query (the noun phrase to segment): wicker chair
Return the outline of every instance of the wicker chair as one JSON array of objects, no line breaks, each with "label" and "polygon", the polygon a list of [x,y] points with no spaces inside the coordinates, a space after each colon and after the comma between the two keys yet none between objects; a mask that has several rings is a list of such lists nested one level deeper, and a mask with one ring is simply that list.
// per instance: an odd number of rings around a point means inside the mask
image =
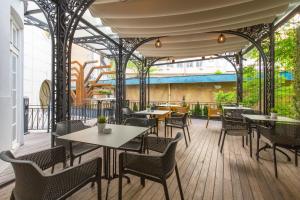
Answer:
[{"label": "wicker chair", "polygon": [[89,126],[85,126],[81,120],[72,120],[68,121],[65,121],[57,123],[56,132],[53,132],[52,134],[56,140],[56,144],[57,146],[61,145],[65,147],[66,151],[68,157],[70,157],[70,165],[73,166],[74,160],[79,157],[79,164],[81,161],[81,156],[85,154],[95,150],[99,148],[99,146],[85,143],[68,141],[59,139],[57,137],[65,135],[74,132],[89,128]]},{"label": "wicker chair", "polygon": [[219,113],[221,113],[220,109],[216,108],[208,107],[208,113],[206,127],[207,129],[210,119],[213,118],[219,118],[221,114]]},{"label": "wicker chair", "polygon": [[165,137],[167,137],[167,129],[170,128],[171,130],[171,138],[172,136],[172,129],[175,128],[179,128],[183,130],[186,146],[187,148],[188,146],[188,144],[186,136],[185,127],[187,130],[189,141],[191,141],[191,140],[190,136],[187,122],[188,114],[189,113],[182,114],[184,115],[179,115],[175,113],[175,114],[176,115],[172,114],[171,117],[165,119]]},{"label": "wicker chair", "polygon": [[[143,152],[144,140],[144,136],[139,136],[121,146],[119,149],[120,150],[131,151],[141,153]],[[124,121],[124,125],[132,126],[149,127],[149,120],[146,118],[129,118]]]},{"label": "wicker chair", "polygon": [[93,182],[97,181],[98,199],[101,200],[101,172],[102,162],[101,158],[94,159],[73,167],[68,168],[54,174],[49,175],[42,171],[59,163],[63,163],[64,167],[66,162],[65,151],[64,146],[54,147],[54,148],[23,156],[16,158],[13,155],[10,151],[5,151],[0,154],[1,159],[12,164],[16,178],[15,187],[12,192],[11,197],[12,200],[48,200],[65,199],[70,196],[88,183]]},{"label": "wicker chair", "polygon": [[182,134],[178,133],[173,141],[169,143],[169,144],[163,154],[154,156],[152,155],[129,153],[124,152],[119,155],[119,161],[120,159],[119,168],[119,200],[123,199],[122,198],[122,177],[126,174],[130,174],[138,176],[141,178],[141,185],[145,186],[145,179],[147,179],[163,184],[166,199],[169,200],[168,188],[167,187],[166,179],[171,176],[175,168],[181,199],[184,199],[178,170],[175,158],[176,148],[178,141],[182,138]]},{"label": "wicker chair", "polygon": [[[288,149],[294,151],[295,157],[295,165],[298,166],[298,154],[300,147],[300,124],[290,124],[276,123],[273,127],[259,126],[258,127],[258,135],[257,147],[259,150],[259,142],[260,136],[264,136],[263,137],[267,143],[268,144],[264,147],[272,147],[273,151],[274,167],[275,175],[276,179],[278,176],[277,167],[276,150],[282,153],[287,156],[289,161],[289,158],[287,154],[280,149],[278,149],[278,147]],[[257,155],[257,160],[259,157],[257,153]]]},{"label": "wicker chair", "polygon": [[[221,132],[219,138],[218,145],[220,145],[221,139],[223,134],[222,144],[221,145],[220,152],[222,153],[226,135],[237,136],[241,136],[242,138],[242,144],[244,148],[244,137],[247,137],[249,134],[248,123],[239,120],[235,120],[235,118],[230,118],[222,116],[221,117],[222,123],[222,127]],[[250,155],[252,158],[252,137],[248,137],[250,138]]]},{"label": "wicker chair", "polygon": [[128,107],[124,107],[123,106],[122,111],[123,121],[124,119],[123,123],[124,123],[126,119],[131,118],[134,112]]}]

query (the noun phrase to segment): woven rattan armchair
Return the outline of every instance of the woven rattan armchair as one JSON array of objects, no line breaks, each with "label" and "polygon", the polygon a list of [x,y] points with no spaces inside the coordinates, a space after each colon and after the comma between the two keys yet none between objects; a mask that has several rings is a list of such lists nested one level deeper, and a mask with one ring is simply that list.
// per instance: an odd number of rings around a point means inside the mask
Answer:
[{"label": "woven rattan armchair", "polygon": [[[276,123],[275,125],[270,127],[262,126],[258,126],[258,136],[257,147],[259,150],[259,139],[260,139],[262,135],[264,139],[267,143],[266,148],[270,146],[273,150],[273,155],[274,169],[276,178],[278,177],[276,151],[278,151],[282,153],[288,157],[288,161],[290,159],[286,153],[280,149],[278,148],[290,149],[288,150],[294,151],[295,157],[295,165],[298,166],[298,153],[300,149],[300,124],[292,124]],[[259,157],[258,152],[257,154],[257,160]]]},{"label": "woven rattan armchair", "polygon": [[49,175],[42,171],[57,164],[62,162],[65,167],[66,165],[65,149],[62,145],[51,149],[46,150],[15,158],[13,154],[9,151],[1,152],[0,157],[3,160],[12,164],[16,178],[15,183],[15,187],[12,192],[11,197],[12,200],[50,200],[65,199],[70,196],[88,183],[93,182],[91,183],[97,182],[98,195],[98,199],[101,199],[101,166],[102,160],[99,158],[94,159],[73,167],[68,168],[50,175]]},{"label": "woven rattan armchair", "polygon": [[[144,142],[144,135],[140,136],[139,136],[121,146],[119,149],[121,150],[139,152],[137,153],[141,153],[143,152]],[[124,121],[124,125],[133,126],[145,127],[149,127],[149,120],[146,118],[129,118]]]},{"label": "woven rattan armchair", "polygon": [[170,128],[171,132],[171,138],[172,136],[172,129],[175,128],[179,128],[183,130],[184,137],[185,139],[186,147],[188,147],[188,141],[187,141],[185,129],[187,129],[187,131],[188,137],[190,142],[191,140],[190,135],[187,122],[188,114],[189,113],[181,114],[181,115],[176,113],[172,113],[171,117],[166,118],[165,121],[165,137],[167,137],[167,129]]},{"label": "woven rattan armchair", "polygon": [[122,111],[123,121],[124,119],[123,123],[124,123],[126,119],[133,117],[134,116],[132,116],[134,112],[128,107],[124,107],[123,106]]},{"label": "woven rattan armchair", "polygon": [[141,177],[141,184],[145,187],[145,178],[162,184],[163,185],[166,199],[169,200],[168,188],[167,187],[166,179],[171,176],[175,168],[181,199],[184,199],[178,170],[175,158],[176,151],[176,147],[178,142],[182,137],[182,133],[177,133],[176,137],[169,143],[165,151],[160,155],[150,155],[131,153],[124,152],[119,155],[119,196],[119,200],[123,199],[122,198],[122,177],[126,174],[130,174]]},{"label": "woven rattan armchair", "polygon": [[65,121],[57,123],[56,132],[51,133],[54,137],[56,142],[57,147],[61,145],[65,147],[66,151],[68,157],[70,157],[70,165],[73,166],[74,160],[79,157],[79,164],[81,161],[81,156],[85,154],[95,150],[99,148],[99,146],[85,143],[68,141],[59,139],[57,137],[65,135],[74,132],[89,128],[89,126],[85,126],[81,120],[71,120],[69,121]]},{"label": "woven rattan armchair", "polygon": [[[235,118],[230,118],[222,116],[221,115],[222,125],[222,126],[219,138],[218,145],[220,145],[221,139],[222,139],[222,142],[220,150],[221,154],[222,153],[226,135],[237,136],[241,136],[242,138],[242,144],[244,148],[244,137],[248,137],[249,134],[249,132],[248,123],[244,122],[240,120],[235,120]],[[252,158],[252,137],[249,137],[250,139],[250,155]],[[222,136],[223,134],[223,140],[222,137]]]}]

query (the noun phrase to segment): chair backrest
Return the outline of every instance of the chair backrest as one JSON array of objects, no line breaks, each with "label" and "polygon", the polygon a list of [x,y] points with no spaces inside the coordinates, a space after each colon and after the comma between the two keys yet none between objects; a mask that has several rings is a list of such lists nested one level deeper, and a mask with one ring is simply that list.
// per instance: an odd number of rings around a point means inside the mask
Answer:
[{"label": "chair backrest", "polygon": [[174,169],[176,162],[175,156],[176,154],[176,149],[178,141],[182,139],[182,133],[177,133],[175,138],[168,144],[165,150],[161,156],[162,157],[163,167],[164,167],[163,170],[164,173],[167,174]]},{"label": "chair backrest", "polygon": [[300,124],[292,123],[276,123],[274,127],[275,128],[271,130],[276,132],[275,133],[276,135],[285,136],[291,138],[300,139]]},{"label": "chair backrest", "polygon": [[146,118],[127,118],[124,123],[124,125],[133,126],[148,127],[149,125],[148,119]]},{"label": "chair backrest", "polygon": [[176,112],[181,113],[187,113],[188,111],[187,107],[177,107],[176,110]]},{"label": "chair backrest", "polygon": [[222,114],[221,113],[220,109],[211,107],[208,107],[208,116],[214,116]]},{"label": "chair backrest", "polygon": [[134,112],[128,107],[123,107],[122,110],[122,114],[126,115],[130,115]]},{"label": "chair backrest", "polygon": [[56,130],[56,134],[59,135],[63,135],[74,132],[82,130],[88,127],[86,126],[85,126],[81,120],[71,120],[67,121],[59,122],[57,124]]},{"label": "chair backrest", "polygon": [[45,181],[45,177],[43,176],[43,172],[34,162],[26,160],[19,160],[13,156],[13,154],[9,151],[5,151],[0,153],[0,158],[5,161],[11,163],[13,167],[16,179],[15,183],[15,187],[13,192],[16,199],[28,200],[37,199],[42,199],[43,191],[44,191],[46,186]]}]

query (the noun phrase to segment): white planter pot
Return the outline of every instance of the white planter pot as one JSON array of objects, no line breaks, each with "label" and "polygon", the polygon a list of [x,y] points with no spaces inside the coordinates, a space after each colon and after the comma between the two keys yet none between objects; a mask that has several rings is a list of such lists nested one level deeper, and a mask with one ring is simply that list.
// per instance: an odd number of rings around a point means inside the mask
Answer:
[{"label": "white planter pot", "polygon": [[275,119],[277,118],[277,113],[271,113],[270,116],[270,118]]},{"label": "white planter pot", "polygon": [[105,127],[106,124],[104,123],[99,123],[97,124],[98,128],[98,133],[103,133],[103,131]]},{"label": "white planter pot", "polygon": [[150,112],[151,110],[151,108],[147,108],[147,112]]}]

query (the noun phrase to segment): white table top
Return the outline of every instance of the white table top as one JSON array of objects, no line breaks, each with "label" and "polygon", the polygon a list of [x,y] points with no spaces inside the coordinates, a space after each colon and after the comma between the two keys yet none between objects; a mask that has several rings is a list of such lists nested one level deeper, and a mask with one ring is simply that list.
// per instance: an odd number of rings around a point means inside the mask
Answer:
[{"label": "white table top", "polygon": [[272,118],[268,117],[270,116],[264,115],[260,115],[246,114],[242,114],[243,117],[254,121],[264,121],[279,122],[296,123],[300,123],[300,120],[293,119],[288,117],[281,116],[277,116],[277,118],[276,119]]},{"label": "white table top", "polygon": [[160,107],[182,107],[180,105],[174,104],[161,104],[156,106]]},{"label": "white table top", "polygon": [[150,111],[144,110],[143,111],[139,111],[134,113],[134,114],[149,115],[165,115],[169,113],[171,111],[165,110],[154,110]]},{"label": "white table top", "polygon": [[227,109],[228,110],[252,110],[252,108],[246,107],[232,106],[225,106],[224,105],[223,110]]},{"label": "white table top", "polygon": [[114,148],[118,148],[129,141],[147,131],[150,128],[132,126],[118,125],[112,124],[108,124],[107,123],[106,128],[110,128],[112,129],[112,133],[108,134],[100,133],[98,133],[98,127],[96,126],[72,133],[59,137],[61,139],[67,140],[87,143],[102,146]]},{"label": "white table top", "polygon": [[95,101],[116,101],[116,98],[112,97],[110,98],[93,98],[90,100]]}]

